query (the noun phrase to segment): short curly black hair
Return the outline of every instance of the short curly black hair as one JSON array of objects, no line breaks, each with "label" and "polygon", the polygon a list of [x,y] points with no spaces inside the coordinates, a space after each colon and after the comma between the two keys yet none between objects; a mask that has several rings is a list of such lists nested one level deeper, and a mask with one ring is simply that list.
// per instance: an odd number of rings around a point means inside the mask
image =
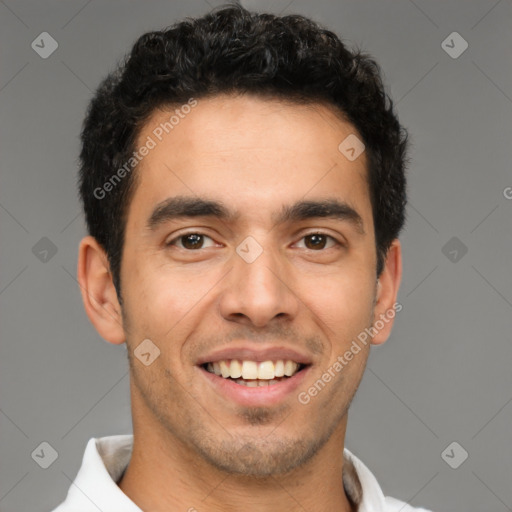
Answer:
[{"label": "short curly black hair", "polygon": [[350,51],[334,33],[302,15],[277,16],[272,14],[251,12],[238,5],[224,5],[199,18],[188,18],[164,30],[142,34],[119,66],[102,81],[89,105],[82,129],[79,178],[79,191],[85,214],[88,231],[105,250],[118,297],[122,304],[120,273],[128,207],[136,187],[137,174],[133,171],[105,192],[104,185],[133,155],[137,138],[145,122],[156,108],[184,104],[191,98],[203,98],[225,93],[246,93],[300,103],[321,103],[330,105],[355,127],[363,139],[368,160],[368,183],[375,229],[377,262],[376,275],[380,276],[391,241],[397,238],[405,222],[407,148],[409,135],[399,122],[389,95],[385,92],[379,65],[367,54],[358,49]]}]

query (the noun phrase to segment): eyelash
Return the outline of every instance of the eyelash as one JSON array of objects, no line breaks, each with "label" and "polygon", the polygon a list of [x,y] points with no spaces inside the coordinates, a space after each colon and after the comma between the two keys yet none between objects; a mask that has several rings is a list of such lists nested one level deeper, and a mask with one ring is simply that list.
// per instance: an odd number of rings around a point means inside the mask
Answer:
[{"label": "eyelash", "polygon": [[[213,239],[207,235],[203,233],[195,231],[192,231],[187,233],[183,233],[174,238],[165,244],[166,247],[174,246],[176,242],[189,235],[197,235],[208,238]],[[337,247],[343,247],[344,245],[331,235],[320,231],[315,231],[313,232],[307,233],[300,238],[300,241],[309,236],[317,235],[325,237],[333,241]],[[188,252],[198,252],[203,248],[197,249],[187,249],[183,247],[178,248]],[[306,249],[313,252],[322,252],[334,247],[325,248],[318,250],[310,249]]]}]

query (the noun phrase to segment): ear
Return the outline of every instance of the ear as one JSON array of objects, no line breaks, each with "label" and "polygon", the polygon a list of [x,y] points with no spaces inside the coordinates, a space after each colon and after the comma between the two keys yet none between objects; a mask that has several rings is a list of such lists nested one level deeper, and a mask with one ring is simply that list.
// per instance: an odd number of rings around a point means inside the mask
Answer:
[{"label": "ear", "polygon": [[394,239],[387,253],[385,265],[377,284],[376,302],[374,312],[373,327],[377,332],[373,337],[371,343],[375,345],[383,344],[390,336],[396,313],[402,309],[402,305],[397,303],[397,296],[401,280],[402,272],[402,266],[401,245],[398,239]]},{"label": "ear", "polygon": [[104,250],[92,236],[87,236],[81,240],[79,250],[77,276],[85,309],[88,317],[102,338],[113,344],[122,344],[125,340],[125,336],[122,321],[121,309],[113,282],[108,259]]}]

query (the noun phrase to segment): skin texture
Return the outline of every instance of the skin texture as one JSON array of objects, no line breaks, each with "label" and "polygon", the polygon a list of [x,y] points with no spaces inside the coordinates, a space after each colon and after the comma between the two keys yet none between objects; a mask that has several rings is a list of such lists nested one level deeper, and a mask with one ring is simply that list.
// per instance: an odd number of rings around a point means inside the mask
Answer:
[{"label": "skin texture", "polygon": [[[127,343],[131,373],[130,384],[135,442],[133,456],[119,487],[143,510],[254,511],[303,510],[323,512],[352,510],[342,485],[343,452],[348,408],[363,375],[369,351],[369,343],[305,406],[297,400],[298,391],[306,391],[350,346],[355,337],[395,305],[401,277],[401,248],[398,239],[393,242],[377,287],[375,241],[364,154],[352,162],[338,151],[338,144],[356,129],[323,105],[300,106],[246,95],[203,98],[137,166],[139,182],[129,209],[121,272],[123,309],[118,302],[105,253],[92,237],[85,237],[80,244],[78,272],[86,312],[101,336],[111,344]],[[242,407],[213,390],[196,366],[198,357],[240,341],[250,347],[295,347],[314,362],[303,385],[280,403],[267,407]],[[231,222],[208,217],[188,218],[163,223],[152,233],[145,225],[157,203],[179,194],[217,200],[240,214]],[[347,221],[319,218],[277,225],[271,216],[295,201],[335,198],[348,202],[363,217],[365,235]],[[235,250],[248,235],[256,239],[264,251],[253,263],[246,263]],[[132,353],[148,337],[161,351],[152,364],[145,367]],[[184,249],[179,238],[173,247],[164,245],[187,232],[205,234],[202,249]],[[139,134],[140,146],[173,109],[155,111]],[[304,237],[317,230],[333,237],[318,249]],[[394,322],[390,319],[372,340],[373,345],[386,342]]]}]

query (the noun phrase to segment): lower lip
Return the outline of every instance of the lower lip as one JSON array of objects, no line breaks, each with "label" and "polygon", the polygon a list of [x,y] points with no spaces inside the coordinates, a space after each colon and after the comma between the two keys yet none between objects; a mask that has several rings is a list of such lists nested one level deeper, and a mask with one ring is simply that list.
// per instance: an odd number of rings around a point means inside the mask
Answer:
[{"label": "lower lip", "polygon": [[237,383],[233,380],[221,377],[207,371],[202,366],[197,367],[201,373],[213,387],[216,393],[224,396],[228,399],[245,406],[269,406],[277,404],[281,402],[293,394],[306,377],[310,369],[310,365],[306,367],[292,376],[273,385],[258,387],[248,387]]}]

